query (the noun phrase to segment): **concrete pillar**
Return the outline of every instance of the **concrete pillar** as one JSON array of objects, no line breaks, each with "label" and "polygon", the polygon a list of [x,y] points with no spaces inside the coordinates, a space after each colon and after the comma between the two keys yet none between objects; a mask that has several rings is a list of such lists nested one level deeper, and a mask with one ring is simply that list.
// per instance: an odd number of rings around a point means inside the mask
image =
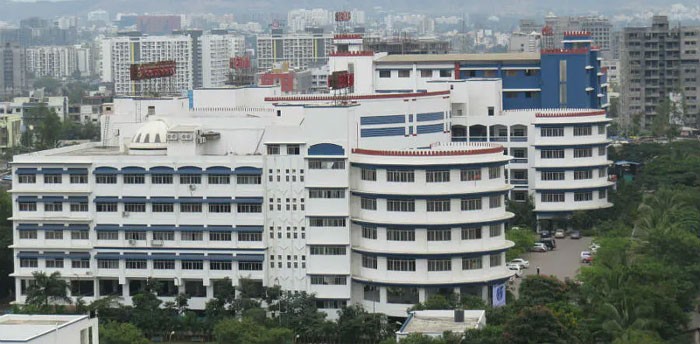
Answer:
[{"label": "concrete pillar", "polygon": [[419,302],[425,302],[427,299],[427,295],[426,288],[418,288],[419,300]]}]

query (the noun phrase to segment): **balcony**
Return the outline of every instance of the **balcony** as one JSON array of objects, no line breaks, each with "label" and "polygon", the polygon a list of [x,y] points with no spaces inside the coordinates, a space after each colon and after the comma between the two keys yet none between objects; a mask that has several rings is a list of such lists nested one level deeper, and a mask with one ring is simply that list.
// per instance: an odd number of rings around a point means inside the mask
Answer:
[{"label": "balcony", "polygon": [[510,182],[510,184],[515,185],[526,185],[528,184],[528,180],[526,179],[511,179]]},{"label": "balcony", "polygon": [[[492,136],[489,141],[492,142],[508,142],[508,137],[506,136]],[[472,141],[474,141],[473,139]]]},{"label": "balcony", "polygon": [[511,142],[527,142],[528,139],[527,136],[511,136],[510,139]]},{"label": "balcony", "polygon": [[511,163],[528,163],[528,159],[526,158],[515,158],[510,160]]}]

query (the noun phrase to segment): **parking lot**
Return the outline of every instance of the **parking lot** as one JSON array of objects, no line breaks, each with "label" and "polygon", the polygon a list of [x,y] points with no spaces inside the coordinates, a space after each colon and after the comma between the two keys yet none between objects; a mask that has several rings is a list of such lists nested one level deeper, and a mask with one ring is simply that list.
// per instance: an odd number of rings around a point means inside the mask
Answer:
[{"label": "parking lot", "polygon": [[[587,236],[577,240],[567,238],[561,239],[556,239],[557,246],[555,250],[544,252],[532,252],[525,254],[523,258],[529,261],[530,265],[529,269],[524,269],[524,275],[530,275],[537,274],[537,267],[540,267],[540,274],[545,275],[553,275],[563,281],[566,278],[574,278],[583,264],[580,261],[580,252],[587,250],[593,239]],[[517,279],[513,286],[516,292],[521,279]]]}]

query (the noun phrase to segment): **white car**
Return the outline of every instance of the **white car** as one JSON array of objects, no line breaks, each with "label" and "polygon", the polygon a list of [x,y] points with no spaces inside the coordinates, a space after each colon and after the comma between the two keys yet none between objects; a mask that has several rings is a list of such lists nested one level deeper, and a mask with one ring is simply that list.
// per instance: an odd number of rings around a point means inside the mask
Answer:
[{"label": "white car", "polygon": [[590,252],[594,253],[598,252],[597,251],[600,247],[600,245],[596,243],[593,243],[589,246]]},{"label": "white car", "polygon": [[562,229],[557,229],[554,235],[555,238],[565,238],[566,236],[566,234],[564,230]]},{"label": "white car", "polygon": [[507,266],[508,269],[515,272],[515,277],[521,277],[523,273],[522,270],[521,266],[517,264],[512,264],[511,263],[507,264]]},{"label": "white car", "polygon": [[520,266],[521,266],[521,268],[525,269],[529,268],[529,261],[526,260],[521,258],[516,258],[512,260],[511,259],[510,264],[516,264]]}]

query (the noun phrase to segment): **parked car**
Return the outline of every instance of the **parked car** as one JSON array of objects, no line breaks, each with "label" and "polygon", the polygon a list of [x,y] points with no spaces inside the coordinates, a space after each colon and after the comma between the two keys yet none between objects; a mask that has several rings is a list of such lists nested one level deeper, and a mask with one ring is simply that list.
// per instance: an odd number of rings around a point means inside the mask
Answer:
[{"label": "parked car", "polygon": [[6,175],[1,178],[2,182],[3,181],[11,182],[12,180],[12,175]]},{"label": "parked car", "polygon": [[541,239],[538,241],[546,245],[548,249],[549,250],[554,250],[556,247],[556,240],[553,238],[543,238],[545,239]]},{"label": "parked car", "polygon": [[566,234],[564,230],[563,229],[560,229],[556,230],[554,237],[557,238],[565,238]]},{"label": "parked car", "polygon": [[581,237],[581,235],[580,231],[574,231],[570,234],[570,238],[573,239],[580,239]]},{"label": "parked car", "polygon": [[545,238],[550,238],[552,235],[550,231],[545,231],[538,233],[540,234],[540,238],[544,239]]},{"label": "parked car", "polygon": [[589,248],[592,253],[596,253],[598,251],[596,250],[600,248],[600,245],[596,243],[591,243],[591,246],[590,244]]},{"label": "parked car", "polygon": [[592,261],[592,253],[589,251],[582,251],[580,254],[580,256],[581,262],[586,263]]},{"label": "parked car", "polygon": [[542,243],[535,243],[533,247],[532,246],[531,251],[536,252],[545,252],[548,250],[546,245]]},{"label": "parked car", "polygon": [[593,256],[586,256],[582,259],[582,263],[588,263],[588,264],[592,263],[593,259]]},{"label": "parked car", "polygon": [[517,264],[510,264],[511,263],[507,264],[507,266],[508,269],[515,272],[515,277],[521,277],[523,273],[522,270],[521,266]]},{"label": "parked car", "polygon": [[525,269],[529,268],[529,261],[526,260],[522,258],[516,258],[512,260],[511,259],[510,264],[516,264],[521,266],[521,268]]}]

